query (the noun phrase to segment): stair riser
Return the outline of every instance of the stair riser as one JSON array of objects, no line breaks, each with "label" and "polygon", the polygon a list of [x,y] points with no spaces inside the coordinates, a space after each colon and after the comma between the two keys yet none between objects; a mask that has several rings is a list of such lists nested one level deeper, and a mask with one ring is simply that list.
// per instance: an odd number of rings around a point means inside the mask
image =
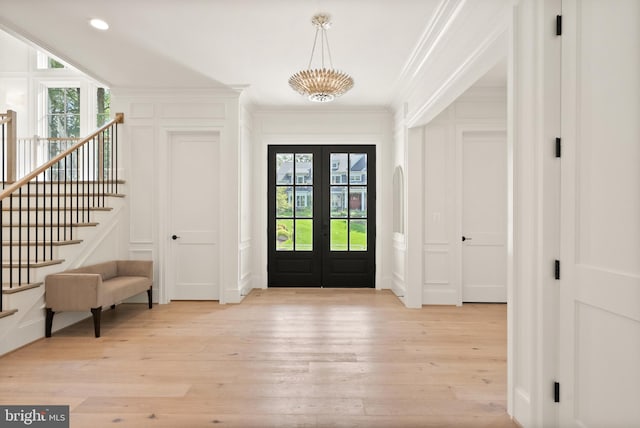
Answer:
[{"label": "stair riser", "polygon": [[[25,209],[29,208],[58,207],[63,207],[75,209],[79,207],[80,209],[95,206],[110,206],[110,200],[112,197],[102,197],[96,194],[95,197],[93,195],[87,196],[82,196],[78,199],[75,195],[60,195],[60,198],[56,194],[52,198],[46,197],[43,202],[42,196],[24,196],[21,198],[13,198],[12,205],[7,197],[2,201],[2,208],[7,209],[10,207],[16,209],[20,208]],[[20,206],[20,200],[22,201]]]},{"label": "stair riser", "polygon": [[[30,282],[37,282],[44,281],[46,275],[62,271],[60,263],[55,265],[47,266],[28,269],[24,268],[14,268],[12,282],[17,284],[19,277],[19,271],[21,271],[22,279],[23,283]],[[5,283],[10,283],[9,268],[2,268],[2,281]],[[30,270],[29,279],[27,279],[27,271]],[[3,300],[8,295],[4,294]]]},{"label": "stair riser", "polygon": [[[9,227],[2,227],[2,240],[6,242],[11,240],[10,235],[13,241],[17,241],[21,235],[22,240],[26,242],[27,240],[34,241],[36,240],[36,227],[25,227],[19,228],[15,227],[11,228],[13,231],[11,236]],[[51,234],[52,228],[46,227],[47,228],[37,227],[37,237],[38,241],[45,240],[51,240],[52,235],[54,240],[64,240],[64,228],[59,229],[60,234],[58,239],[58,229],[54,227]],[[66,239],[85,239],[95,231],[95,227],[91,226],[92,227],[74,227],[72,231],[68,229]]]},{"label": "stair riser", "polygon": [[[26,245],[22,247],[12,246],[14,247],[3,246],[2,251],[2,260],[6,261],[11,260],[17,262],[21,257],[23,264],[25,260],[35,260],[36,252],[36,246],[29,246],[29,250]],[[58,246],[54,245],[52,248],[53,254],[53,259],[64,259],[64,256],[60,255],[65,251],[62,248],[66,246]],[[37,249],[38,260],[43,260],[43,246],[38,244]],[[48,244],[44,250],[47,259],[51,259],[50,254],[51,249]],[[9,252],[11,247],[11,253]]]},{"label": "stair riser", "polygon": [[[95,186],[96,192],[99,187],[102,191],[103,187],[108,192],[112,191],[115,192],[116,184],[108,181],[102,182],[88,182],[90,183],[82,182],[79,183],[68,181],[66,185],[62,180],[58,185],[57,181],[52,183],[48,181],[44,186],[41,180],[40,180],[36,188],[34,181],[29,183],[28,188],[30,192],[35,193],[37,188],[38,193],[47,193],[51,192],[51,188],[53,188],[53,193],[58,193],[58,186],[63,194],[65,191],[70,192],[77,193],[79,188],[81,193],[90,188],[92,192]],[[123,183],[118,183],[117,187],[119,191],[124,187]],[[22,189],[23,193],[27,193],[27,186],[23,186]],[[5,188],[9,186],[9,184],[5,184]]]},{"label": "stair riser", "polygon": [[72,210],[66,210],[62,209],[58,210],[54,209],[53,211],[24,211],[21,213],[17,211],[2,211],[2,224],[7,225],[11,220],[15,226],[21,221],[25,225],[29,220],[32,224],[36,222],[42,223],[43,221],[47,223],[52,223],[53,218],[53,224],[58,223],[58,216],[61,223],[70,222],[71,218],[74,223],[92,221],[103,217],[106,211],[99,210],[90,210],[88,213],[87,210],[80,211]]}]

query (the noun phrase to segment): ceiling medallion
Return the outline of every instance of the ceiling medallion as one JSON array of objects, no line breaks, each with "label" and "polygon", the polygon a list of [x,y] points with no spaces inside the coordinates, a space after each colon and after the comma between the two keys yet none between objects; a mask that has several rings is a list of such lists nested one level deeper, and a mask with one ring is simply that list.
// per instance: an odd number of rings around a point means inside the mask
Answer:
[{"label": "ceiling medallion", "polygon": [[[330,16],[326,14],[318,14],[313,16],[311,23],[316,27],[316,32],[310,59],[307,69],[299,71],[291,76],[289,80],[289,84],[294,90],[303,95],[308,96],[309,101],[320,102],[330,102],[336,97],[342,95],[353,87],[354,83],[353,79],[346,73],[333,69],[332,60],[326,30],[331,27]],[[320,35],[320,45],[321,67],[312,69],[312,64],[317,44],[319,33]],[[325,68],[325,45],[329,64],[329,68]]]}]

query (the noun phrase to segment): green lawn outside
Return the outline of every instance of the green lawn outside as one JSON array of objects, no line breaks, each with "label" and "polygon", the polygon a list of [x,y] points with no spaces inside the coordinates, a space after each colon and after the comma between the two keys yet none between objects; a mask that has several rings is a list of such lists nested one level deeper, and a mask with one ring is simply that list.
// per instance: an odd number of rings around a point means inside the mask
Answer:
[{"label": "green lawn outside", "polygon": [[[277,236],[276,243],[277,251],[290,251],[294,250],[293,240],[294,236],[293,219],[280,219],[276,221]],[[299,251],[311,251],[313,242],[312,219],[298,219],[296,222],[296,234],[295,232],[296,248]],[[331,220],[331,251],[347,251],[347,220],[334,220]],[[366,251],[367,247],[366,226],[366,220],[351,220],[351,251]]]}]

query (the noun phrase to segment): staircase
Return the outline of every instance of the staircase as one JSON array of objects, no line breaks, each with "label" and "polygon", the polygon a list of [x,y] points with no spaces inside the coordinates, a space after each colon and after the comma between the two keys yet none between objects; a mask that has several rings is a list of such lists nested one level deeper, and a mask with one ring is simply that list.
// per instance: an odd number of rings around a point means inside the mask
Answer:
[{"label": "staircase", "polygon": [[[53,158],[16,180],[17,153],[15,133],[15,112],[0,113],[2,139],[2,190],[0,194],[0,210],[2,222],[0,229],[0,259],[2,263],[0,278],[2,289],[0,296],[0,355],[44,336],[44,279],[46,275],[82,265],[112,233],[125,211],[122,191],[125,183],[118,178],[118,124],[123,123],[123,114],[117,114],[116,118]],[[70,313],[58,318],[56,329],[78,321],[88,315]]]}]

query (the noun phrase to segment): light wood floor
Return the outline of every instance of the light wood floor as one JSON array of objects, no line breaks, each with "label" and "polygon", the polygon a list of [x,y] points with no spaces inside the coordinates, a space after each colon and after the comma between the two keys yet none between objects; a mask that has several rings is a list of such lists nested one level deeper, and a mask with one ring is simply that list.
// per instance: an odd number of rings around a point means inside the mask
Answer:
[{"label": "light wood floor", "polygon": [[215,302],[175,302],[148,310],[142,305],[125,304],[103,313],[102,338],[94,338],[91,320],[86,320],[0,358],[0,404],[70,404],[72,427],[286,427],[516,427],[506,413],[506,305],[467,304],[462,307],[426,307],[420,310],[406,309],[391,292],[370,290],[304,289],[254,290],[240,305],[220,305]]}]

